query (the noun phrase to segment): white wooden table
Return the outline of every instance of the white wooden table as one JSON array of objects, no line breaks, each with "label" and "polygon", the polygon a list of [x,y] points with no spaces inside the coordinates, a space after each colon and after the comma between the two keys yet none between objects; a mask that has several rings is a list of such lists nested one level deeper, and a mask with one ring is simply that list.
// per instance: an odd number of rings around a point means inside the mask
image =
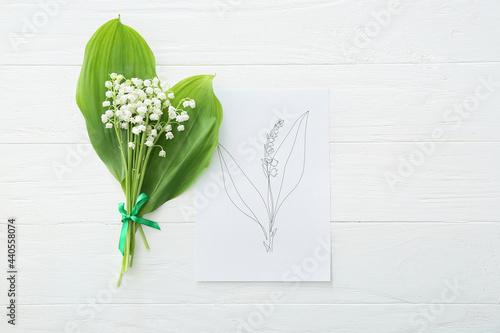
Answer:
[{"label": "white wooden table", "polygon": [[[500,331],[500,110],[500,1],[461,1],[337,1],[319,0],[273,1],[212,0],[132,1],[48,0],[32,1],[3,0],[0,6],[0,103],[0,267],[7,272],[6,241],[7,217],[17,217],[18,259],[17,327],[6,324],[7,280],[0,278],[0,332],[280,332],[427,332],[472,333]],[[173,83],[189,75],[216,73],[215,88],[283,88],[328,87],[331,91],[331,183],[332,283],[196,283],[193,276],[194,246],[193,189],[164,206],[150,217],[161,224],[162,232],[147,232],[152,251],[138,247],[137,260],[118,290],[114,286],[121,259],[116,247],[120,226],[116,204],[123,200],[122,192],[89,145],[83,119],[75,103],[75,89],[86,42],[99,26],[118,15],[145,38],[157,57],[158,73]]]}]

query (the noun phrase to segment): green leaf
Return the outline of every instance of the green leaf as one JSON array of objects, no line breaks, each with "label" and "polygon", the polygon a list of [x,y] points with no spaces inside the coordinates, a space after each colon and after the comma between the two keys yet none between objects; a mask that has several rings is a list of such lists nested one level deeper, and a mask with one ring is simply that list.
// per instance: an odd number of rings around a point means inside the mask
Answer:
[{"label": "green leaf", "polygon": [[[163,158],[158,156],[159,149],[153,150],[141,190],[148,195],[149,199],[140,211],[142,215],[153,211],[167,201],[179,195],[192,185],[201,173],[208,167],[212,154],[218,143],[218,133],[222,120],[222,106],[213,91],[212,81],[215,76],[209,75],[199,75],[184,79],[171,88],[176,96],[172,103],[175,107],[182,98],[193,98],[196,102],[196,108],[189,112],[190,118],[185,124],[185,131],[181,132],[173,131],[175,138],[167,141],[164,136],[158,140],[158,144],[164,147],[167,155]],[[163,116],[165,121],[168,116],[166,111]]]},{"label": "green leaf", "polygon": [[[154,55],[144,39],[133,29],[121,23],[118,18],[106,23],[96,31],[86,46],[84,61],[78,82],[76,95],[77,103],[85,119],[91,142],[98,155],[113,175],[124,187],[126,174],[118,140],[114,131],[107,129],[101,121],[101,116],[106,110],[102,105],[107,90],[104,85],[111,72],[122,74],[127,78],[152,78],[156,76]],[[159,157],[157,148],[152,152],[141,190],[150,197],[141,210],[141,214],[150,213],[167,201],[179,195],[187,189],[208,166],[213,152],[217,145],[219,128],[222,121],[222,108],[213,91],[211,75],[200,75],[185,79],[171,88],[176,97],[171,104],[176,105],[182,98],[193,98],[196,102],[196,108],[190,112],[190,119],[185,124],[186,130],[182,132],[173,131],[175,140],[159,139],[157,143],[163,147],[167,153],[166,159]],[[165,112],[164,117],[169,116]]]},{"label": "green leaf", "polygon": [[145,40],[133,29],[121,23],[119,19],[115,19],[106,23],[97,30],[87,44],[83,63],[77,86],[76,101],[85,119],[88,133],[92,144],[98,155],[116,179],[121,182],[125,176],[125,167],[123,163],[118,141],[113,130],[107,130],[101,120],[101,116],[107,109],[101,106],[105,98],[106,89],[104,85],[105,81],[109,79],[109,73],[123,74],[127,78],[151,78],[156,76],[154,55]]}]

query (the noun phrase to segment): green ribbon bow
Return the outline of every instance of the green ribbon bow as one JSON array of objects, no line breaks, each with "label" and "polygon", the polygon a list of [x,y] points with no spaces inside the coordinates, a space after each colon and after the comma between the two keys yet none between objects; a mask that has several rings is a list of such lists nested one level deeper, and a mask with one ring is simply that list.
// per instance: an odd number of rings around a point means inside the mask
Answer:
[{"label": "green ribbon bow", "polygon": [[124,207],[126,205],[123,203],[119,203],[118,207],[119,211],[122,215],[122,220],[123,224],[122,226],[119,244],[119,249],[123,256],[129,224],[129,219],[137,223],[151,227],[160,230],[159,225],[155,222],[136,216],[138,212],[143,205],[148,199],[148,197],[145,193],[141,193],[138,197],[130,215],[128,215]]}]

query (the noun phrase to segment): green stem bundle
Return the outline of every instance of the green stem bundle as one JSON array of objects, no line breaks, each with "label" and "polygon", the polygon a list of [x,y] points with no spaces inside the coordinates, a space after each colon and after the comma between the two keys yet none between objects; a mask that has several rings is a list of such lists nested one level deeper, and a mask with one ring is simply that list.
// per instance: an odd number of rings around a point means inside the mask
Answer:
[{"label": "green stem bundle", "polygon": [[[138,135],[133,134],[130,125],[126,130],[127,143],[133,142],[133,146],[123,145],[121,129],[118,128],[118,122],[114,126],[118,141],[119,141],[126,172],[125,183],[126,204],[127,214],[131,215],[135,200],[141,195],[142,186],[150,156],[153,149],[158,146],[156,144],[158,140],[166,131],[167,125],[178,124],[177,122],[169,119],[165,122],[159,122],[157,129],[159,132],[154,141],[154,145],[147,147],[145,143],[147,135],[145,131]],[[145,246],[148,251],[150,248],[141,224],[137,223],[129,219],[129,226],[127,232],[124,253],[122,260],[122,265],[117,285],[120,286],[123,274],[132,266],[135,252],[135,236],[138,229]],[[146,119],[146,128],[149,124],[149,115]],[[179,101],[178,107],[187,99]],[[124,153],[126,148],[127,154]]]},{"label": "green stem bundle", "polygon": [[[140,193],[148,160],[153,147],[148,147],[144,145],[145,138],[145,134],[137,135],[132,135],[130,127],[127,130],[127,138],[128,142],[134,142],[135,148],[127,147],[127,160],[123,154],[126,167],[126,177],[125,181],[126,185],[126,202],[127,214],[131,214],[134,203]],[[126,240],[124,254],[122,260],[122,266],[117,286],[120,285],[123,274],[132,266],[135,252],[135,235],[138,229],[146,249],[150,249],[149,245],[141,225],[130,219]],[[117,135],[120,141],[120,135],[117,130]],[[133,141],[130,140],[133,136]]]}]

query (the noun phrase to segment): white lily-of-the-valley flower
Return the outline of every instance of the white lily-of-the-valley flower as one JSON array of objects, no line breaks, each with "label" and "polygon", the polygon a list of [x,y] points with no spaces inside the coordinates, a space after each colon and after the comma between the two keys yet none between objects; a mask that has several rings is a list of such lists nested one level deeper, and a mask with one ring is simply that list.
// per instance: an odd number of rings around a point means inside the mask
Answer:
[{"label": "white lily-of-the-valley flower", "polygon": [[[172,104],[175,95],[166,81],[157,77],[146,79],[135,78],[127,79],[122,74],[110,73],[110,79],[103,84],[107,89],[102,106],[106,108],[100,119],[105,125],[106,129],[115,129],[122,150],[128,148],[133,150],[143,146],[148,149],[160,148],[159,157],[166,157],[166,152],[158,142],[163,133],[166,140],[175,139],[172,130],[174,124],[178,132],[186,129],[183,123],[189,120],[189,111],[196,107],[196,102],[188,97],[178,101],[176,108]],[[128,138],[128,144],[122,145],[122,138]]]}]

